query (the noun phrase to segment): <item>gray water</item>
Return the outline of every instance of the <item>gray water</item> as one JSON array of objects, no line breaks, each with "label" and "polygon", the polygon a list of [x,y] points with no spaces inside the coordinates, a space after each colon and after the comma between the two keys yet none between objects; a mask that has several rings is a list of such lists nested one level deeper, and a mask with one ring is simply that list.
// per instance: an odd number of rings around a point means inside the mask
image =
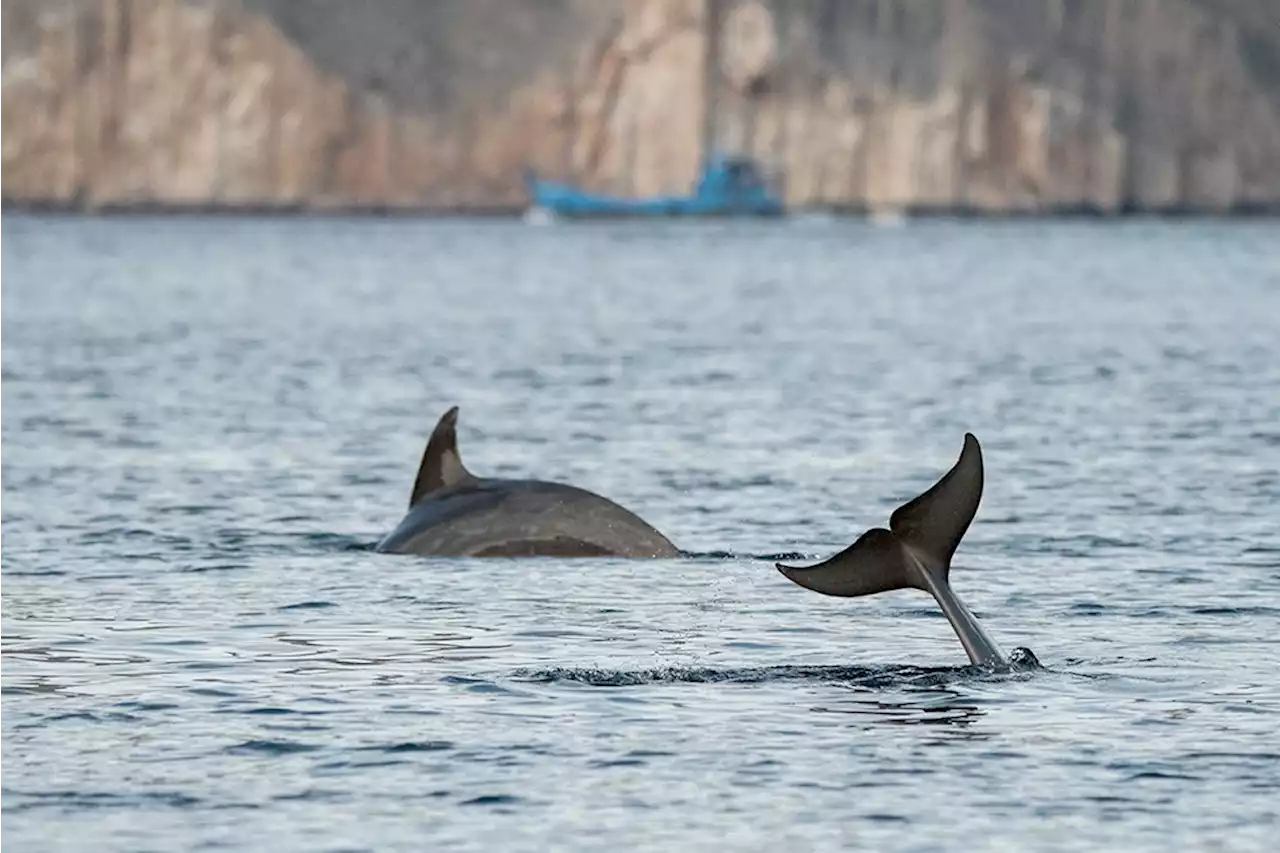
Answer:
[{"label": "gray water", "polygon": [[[539,228],[508,222],[207,219],[49,219],[5,215],[3,228],[3,821],[11,850],[1265,850],[1280,828],[1280,247],[1275,223],[924,223],[889,229],[849,223],[611,224]],[[461,452],[476,473],[570,480],[631,507],[693,556],[677,560],[448,560],[378,555],[371,546],[401,518],[426,434],[449,405],[461,405]],[[968,429],[984,443],[987,491],[951,574],[956,588],[1003,647],[1032,647],[1046,670],[1008,677],[974,672],[931,598],[907,590],[861,599],[826,598],[789,583],[772,562],[818,560],[845,546],[953,464]]]}]

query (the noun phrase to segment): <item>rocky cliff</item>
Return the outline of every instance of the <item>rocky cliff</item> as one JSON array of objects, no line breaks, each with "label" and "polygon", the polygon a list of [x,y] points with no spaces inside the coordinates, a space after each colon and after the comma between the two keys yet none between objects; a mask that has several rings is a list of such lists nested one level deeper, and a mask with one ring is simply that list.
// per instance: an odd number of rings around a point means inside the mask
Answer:
[{"label": "rocky cliff", "polygon": [[3,195],[6,203],[94,207],[139,206],[470,209],[522,207],[521,167],[625,194],[687,189],[705,148],[754,154],[794,205],[993,211],[1237,210],[1280,207],[1280,18],[1273,0],[441,0],[5,0],[3,7]]}]

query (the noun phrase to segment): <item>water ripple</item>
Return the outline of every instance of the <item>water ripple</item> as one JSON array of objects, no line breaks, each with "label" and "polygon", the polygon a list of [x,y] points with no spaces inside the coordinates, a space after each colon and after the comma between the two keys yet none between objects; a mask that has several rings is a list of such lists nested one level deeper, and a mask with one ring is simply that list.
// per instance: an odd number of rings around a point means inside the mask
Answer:
[{"label": "water ripple", "polygon": [[[534,230],[509,223],[251,219],[67,219],[3,217],[3,636],[4,830],[14,850],[265,849],[640,850],[752,849],[1025,850],[1271,849],[1280,779],[1280,692],[1274,674],[1280,618],[1280,493],[1279,242],[1272,223],[930,223],[889,230],[854,224],[617,223]],[[478,472],[571,480],[631,506],[685,549],[677,560],[489,561],[382,557],[372,549],[403,512],[424,440],[439,414],[457,403],[466,463]],[[818,561],[841,549],[946,470],[968,429],[982,438],[988,471],[983,503],[951,578],[1002,647],[1033,647],[1046,669],[1004,676],[974,669],[928,595],[912,590],[855,600],[817,596],[781,578],[773,563]]]}]

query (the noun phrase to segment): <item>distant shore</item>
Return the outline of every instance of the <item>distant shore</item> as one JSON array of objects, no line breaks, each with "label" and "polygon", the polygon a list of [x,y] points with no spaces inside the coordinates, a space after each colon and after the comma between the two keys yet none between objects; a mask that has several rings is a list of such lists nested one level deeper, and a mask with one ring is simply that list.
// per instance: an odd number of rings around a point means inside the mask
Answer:
[{"label": "distant shore", "polygon": [[157,214],[508,218],[525,212],[527,171],[589,193],[645,198],[692,191],[708,158],[724,155],[751,160],[785,208],[796,215],[990,220],[1145,217],[1273,217],[1280,213],[1280,30],[1273,0],[1149,0],[1144,3],[958,0],[946,3],[783,3],[760,0],[601,0],[592,3],[441,0],[430,3],[323,3],[303,13],[297,0],[4,1],[3,209],[122,215]]},{"label": "distant shore", "polygon": [[[318,218],[333,217],[403,219],[440,219],[463,218],[509,219],[524,217],[529,207],[516,205],[460,206],[349,204],[320,205],[232,204],[115,203],[91,206],[53,201],[19,201],[0,199],[0,212],[69,217],[110,217],[114,218],[172,216],[234,217],[238,216]],[[1027,210],[994,210],[965,206],[906,206],[889,209],[875,209],[859,206],[808,207],[785,212],[782,219],[812,216],[874,220],[879,218],[992,220],[1123,219],[1263,219],[1280,217],[1280,202],[1240,204],[1221,210],[1176,205],[1164,207],[1123,206],[1111,211],[1088,205],[1057,206]],[[595,216],[582,219],[628,219],[666,221],[681,219],[725,219],[731,217],[627,216],[615,217]]]}]

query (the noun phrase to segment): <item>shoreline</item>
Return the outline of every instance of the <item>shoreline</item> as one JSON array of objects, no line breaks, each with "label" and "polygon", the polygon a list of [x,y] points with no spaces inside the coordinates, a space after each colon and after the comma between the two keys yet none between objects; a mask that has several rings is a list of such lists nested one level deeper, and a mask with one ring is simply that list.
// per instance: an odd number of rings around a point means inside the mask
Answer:
[{"label": "shoreline", "polygon": [[[993,210],[969,206],[908,205],[896,208],[874,209],[859,204],[805,208],[785,211],[781,216],[596,215],[581,217],[556,216],[557,221],[652,221],[745,219],[766,221],[814,217],[874,221],[882,219],[1010,221],[1061,220],[1194,219],[1239,220],[1280,218],[1280,201],[1234,205],[1224,209],[1180,205],[1145,208],[1130,205],[1107,211],[1090,205],[1063,205],[1032,209]],[[149,202],[103,204],[91,206],[68,202],[1,199],[0,212],[72,218],[143,218],[159,216],[175,217],[352,218],[419,220],[444,219],[522,219],[530,207],[514,205],[460,205],[310,204],[200,203],[184,204]]]}]

